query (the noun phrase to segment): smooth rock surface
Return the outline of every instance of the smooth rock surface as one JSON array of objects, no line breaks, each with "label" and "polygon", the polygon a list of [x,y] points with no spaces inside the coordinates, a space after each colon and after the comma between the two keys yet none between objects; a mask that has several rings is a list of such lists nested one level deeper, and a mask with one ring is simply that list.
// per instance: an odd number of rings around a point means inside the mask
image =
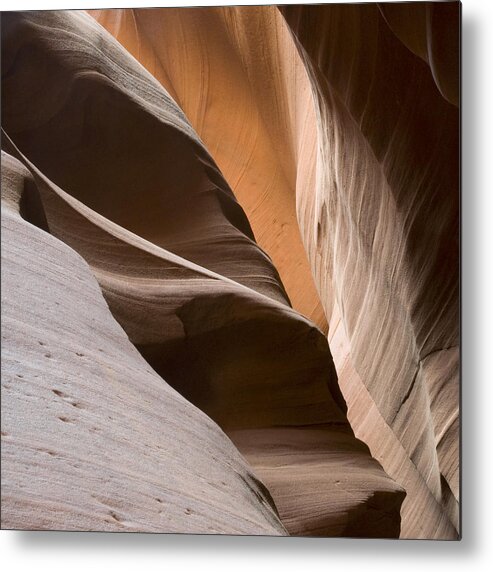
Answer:
[{"label": "smooth rock surface", "polygon": [[53,530],[85,530],[286,535],[270,497],[231,442],[213,421],[184,399],[148,366],[111,314],[88,264],[75,252],[38,225],[41,219],[33,177],[17,160],[2,152],[2,461],[1,466],[2,528]]}]

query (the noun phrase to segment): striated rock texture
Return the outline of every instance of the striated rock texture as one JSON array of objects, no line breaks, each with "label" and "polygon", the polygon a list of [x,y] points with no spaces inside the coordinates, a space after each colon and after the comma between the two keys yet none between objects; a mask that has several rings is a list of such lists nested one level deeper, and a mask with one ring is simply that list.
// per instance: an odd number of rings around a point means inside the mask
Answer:
[{"label": "striated rock texture", "polygon": [[[227,182],[179,107],[165,89],[89,15],[79,12],[5,13],[2,19],[2,116],[6,197],[1,219],[11,226],[2,252],[9,277],[2,312],[11,321],[4,342],[12,361],[2,360],[9,391],[15,385],[19,397],[3,399],[2,439],[10,443],[8,456],[2,447],[2,505],[2,525],[8,528],[117,529],[161,531],[397,537],[400,530],[400,506],[405,494],[351,431],[326,336],[314,323],[293,309],[275,266],[256,242],[247,218]],[[23,207],[36,211],[42,230],[22,219]],[[14,188],[28,188],[34,198],[24,207],[21,191],[13,202]],[[226,436],[233,441],[257,475],[247,466]],[[15,296],[21,284],[34,284],[19,297]],[[293,246],[301,238],[290,228]],[[29,313],[37,298],[38,314]],[[78,487],[88,494],[74,495]]]},{"label": "striated rock texture", "polygon": [[[314,90],[318,122],[319,177],[313,193],[299,197],[298,212],[302,233],[328,319],[332,321],[332,347],[344,393],[350,407],[349,417],[358,436],[364,439],[389,473],[408,491],[408,503],[403,510],[403,531],[406,536],[455,538],[459,527],[459,113],[457,107],[459,3],[433,3],[414,11],[406,4],[381,9],[391,24],[390,29],[376,6],[287,7],[282,10],[299,45]],[[426,62],[407,47],[413,38],[425,36],[427,40]],[[344,68],[339,65],[337,60],[352,63]],[[419,13],[425,8],[424,23]]]},{"label": "striated rock texture", "polygon": [[[402,509],[402,537],[457,538],[459,527],[459,198],[459,6],[458,2],[345,5],[147,10],[111,10],[91,12],[166,88],[186,113],[246,211],[260,245],[271,255],[296,309],[317,323],[328,337],[352,427],[388,472],[408,493]],[[267,483],[269,472],[261,467],[268,454],[254,454],[245,449]],[[300,243],[308,255],[307,264]]]}]

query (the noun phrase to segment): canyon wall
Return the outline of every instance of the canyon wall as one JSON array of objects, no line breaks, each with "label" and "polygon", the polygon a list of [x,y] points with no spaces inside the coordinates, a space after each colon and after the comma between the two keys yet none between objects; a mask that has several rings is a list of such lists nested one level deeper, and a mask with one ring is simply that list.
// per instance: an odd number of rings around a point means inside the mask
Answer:
[{"label": "canyon wall", "polygon": [[285,7],[283,12],[297,42],[313,85],[318,119],[318,180],[314,190],[299,197],[298,215],[304,241],[329,321],[332,352],[338,365],[340,383],[349,406],[351,425],[389,472],[407,491],[408,497],[403,509],[404,535],[455,537],[459,526],[459,148],[458,74],[459,3],[412,4]]}]

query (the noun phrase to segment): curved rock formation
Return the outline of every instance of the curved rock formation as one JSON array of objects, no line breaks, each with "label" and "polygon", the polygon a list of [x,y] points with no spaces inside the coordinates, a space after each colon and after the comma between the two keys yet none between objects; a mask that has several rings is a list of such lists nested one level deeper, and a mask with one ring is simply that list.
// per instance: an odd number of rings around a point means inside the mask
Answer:
[{"label": "curved rock formation", "polygon": [[2,289],[7,294],[2,300],[2,528],[211,533],[248,534],[286,534],[267,492],[217,425],[164,382],[148,365],[113,318],[87,263],[72,249],[49,233],[32,175],[20,162],[2,151]]},{"label": "curved rock formation", "polygon": [[[241,462],[224,435],[217,438],[219,450],[212,455],[207,436],[218,428],[182,398],[183,414],[206,424],[204,440],[194,433],[194,442],[206,455],[184,444],[179,456],[171,445],[188,422],[163,402],[176,395],[159,376],[219,424],[243,452],[272,494],[282,522],[289,533],[315,535],[398,536],[400,528],[399,508],[405,494],[353,435],[325,335],[309,320],[291,308],[278,273],[268,256],[256,245],[247,218],[208,152],[171,96],[89,15],[75,12],[13,13],[2,17],[3,128],[5,149],[25,165],[36,185],[50,234],[43,237],[48,244],[63,242],[87,262],[112,313],[130,339],[158,375],[146,370],[152,380],[120,377],[117,386],[111,385],[113,366],[130,372],[146,366],[122,334],[106,371],[81,372],[81,376],[96,375],[96,386],[104,386],[116,410],[131,416],[129,423],[112,419],[103,426],[103,439],[122,425],[122,447],[142,436],[165,449],[159,471],[161,491],[174,498],[177,506],[197,513],[179,489],[181,474],[174,465],[182,463],[188,469],[192,489],[205,455],[215,468],[200,494],[209,496],[208,485],[220,491],[211,497],[211,513],[221,512],[232,482],[240,476],[238,513],[210,520],[215,530],[241,532],[240,527],[257,527],[257,533],[283,533],[264,489]],[[190,518],[177,519],[173,529],[153,519],[148,526],[134,516],[125,500],[111,488],[109,502],[121,502],[115,519],[139,530],[191,531]],[[9,510],[4,526],[33,527],[27,512],[35,510],[27,492],[12,477]],[[51,492],[37,466],[27,462],[25,473],[49,499]],[[67,407],[78,393],[76,382],[51,393]],[[73,528],[64,508],[51,519],[50,526]],[[7,401],[14,418],[19,410],[31,415],[30,401]],[[100,469],[104,475],[121,451],[117,447],[108,458],[105,443],[100,452],[108,463]],[[128,461],[131,467],[152,453],[144,448],[134,452]],[[19,429],[12,427],[5,432],[13,435],[13,467]],[[24,248],[21,228],[8,239]],[[162,401],[145,393],[154,388],[163,387]],[[74,461],[81,482],[87,473],[81,461]],[[137,361],[127,366],[120,354],[128,351]],[[92,513],[94,505],[82,499],[79,508]],[[78,306],[75,322],[91,314]],[[6,345],[18,357],[19,347],[14,340]],[[107,336],[118,326],[106,318]],[[70,415],[57,420],[70,430]],[[67,297],[74,304],[78,283]],[[31,389],[36,400],[43,385]],[[48,369],[40,371],[44,380],[53,372]],[[246,505],[244,522],[236,519]],[[249,506],[253,494],[259,506]],[[29,268],[20,268],[18,281]],[[26,365],[16,356],[18,369]],[[92,385],[87,378],[81,388]],[[43,430],[37,435],[44,444]]]},{"label": "curved rock formation", "polygon": [[460,40],[459,25],[460,3],[453,1],[446,2],[424,2],[419,4],[403,3],[379,3],[379,8],[387,23],[399,40],[415,54],[429,64],[436,84],[444,98],[454,105],[459,105],[460,77],[459,71],[460,65]]},{"label": "curved rock formation", "polygon": [[[325,318],[330,322],[329,341],[353,428],[390,475],[406,488],[402,527],[403,537],[455,538],[459,527],[458,376],[459,147],[458,75],[459,6],[458,2],[345,5],[190,9],[96,11],[91,13],[170,91],[212,153],[250,219],[260,245],[270,253],[296,307],[325,330]],[[298,279],[307,283],[307,269],[292,222],[296,215],[325,316],[321,315],[313,288],[300,292]],[[272,232],[280,221],[281,231]]]}]

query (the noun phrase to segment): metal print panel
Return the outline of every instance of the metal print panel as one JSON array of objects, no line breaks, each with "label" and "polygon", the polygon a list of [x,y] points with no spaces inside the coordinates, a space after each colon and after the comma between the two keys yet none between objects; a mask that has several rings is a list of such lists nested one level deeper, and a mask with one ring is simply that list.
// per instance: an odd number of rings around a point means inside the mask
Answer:
[{"label": "metal print panel", "polygon": [[459,441],[459,106],[460,6],[459,2],[391,3],[3,12],[2,22],[2,528],[13,529],[344,537],[454,539],[460,538]]}]

